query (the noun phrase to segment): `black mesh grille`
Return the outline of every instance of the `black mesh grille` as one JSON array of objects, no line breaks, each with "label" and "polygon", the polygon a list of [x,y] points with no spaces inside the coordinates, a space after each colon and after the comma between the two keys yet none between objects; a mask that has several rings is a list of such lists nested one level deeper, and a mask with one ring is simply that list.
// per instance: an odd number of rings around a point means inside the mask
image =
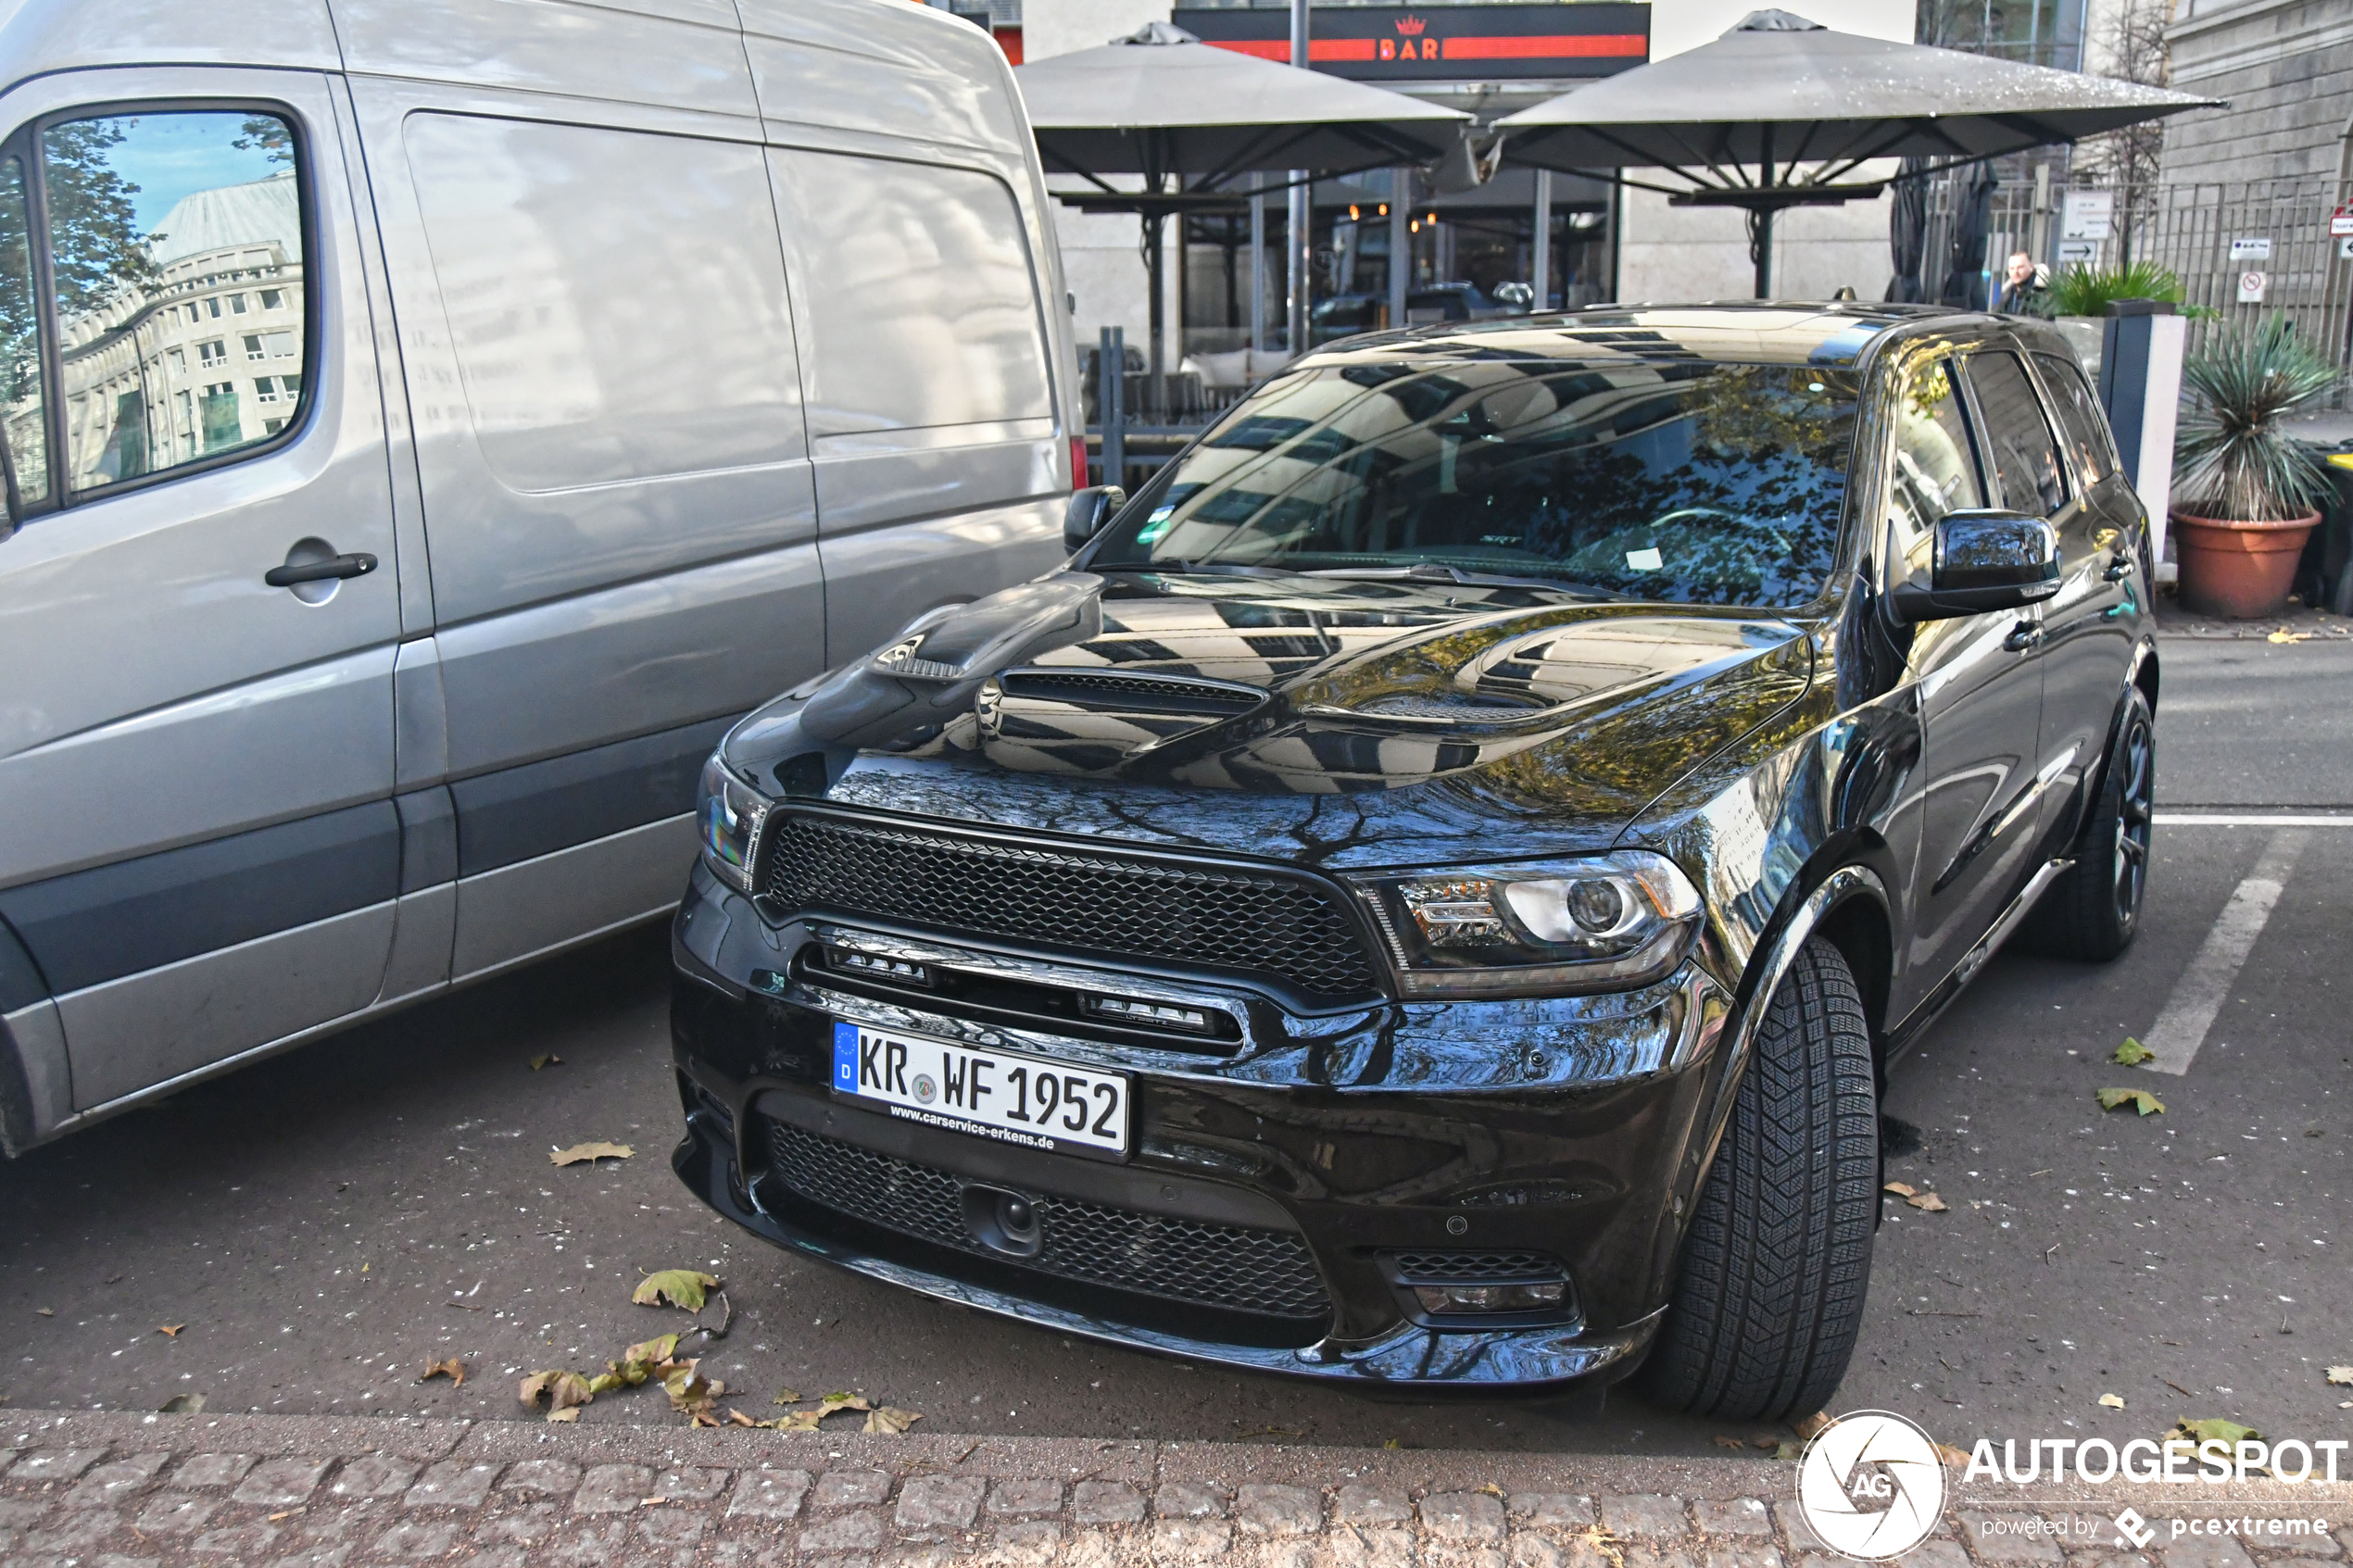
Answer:
[{"label": "black mesh grille", "polygon": [[1566,1271],[1559,1259],[1547,1254],[1521,1251],[1459,1252],[1446,1251],[1406,1251],[1389,1254],[1399,1278],[1409,1283],[1523,1281],[1547,1281],[1566,1278]]},{"label": "black mesh grille", "polygon": [[[1198,1222],[1048,1196],[1038,1200],[1041,1250],[1018,1265],[1059,1276],[1173,1300],[1293,1319],[1328,1315],[1329,1301],[1302,1239],[1294,1234]],[[799,1196],[862,1220],[1001,1262],[1016,1262],[978,1244],[964,1226],[961,1187],[948,1173],[778,1123],[770,1123],[768,1142],[775,1176]]]},{"label": "black mesh grille", "polygon": [[819,908],[973,935],[1043,943],[1080,951],[1266,974],[1318,1002],[1367,999],[1379,991],[1367,956],[1335,892],[1292,878],[1139,856],[1113,857],[900,826],[789,813],[775,824],[767,847],[766,895],[790,909]]},{"label": "black mesh grille", "polygon": [[1127,672],[1059,670],[1007,672],[1000,681],[1007,695],[1075,703],[1103,702],[1179,712],[1224,715],[1250,712],[1267,699],[1266,692]]}]

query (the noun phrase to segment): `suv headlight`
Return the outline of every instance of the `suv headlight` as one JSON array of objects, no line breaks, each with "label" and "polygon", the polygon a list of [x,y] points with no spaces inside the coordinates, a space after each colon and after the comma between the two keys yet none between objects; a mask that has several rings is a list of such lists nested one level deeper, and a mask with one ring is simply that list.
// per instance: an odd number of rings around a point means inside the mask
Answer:
[{"label": "suv headlight", "polygon": [[714,752],[700,775],[697,811],[702,855],[712,872],[724,884],[746,895],[753,894],[753,862],[761,829],[771,802],[735,776]]},{"label": "suv headlight", "polygon": [[1631,988],[1662,978],[1680,963],[1700,924],[1700,896],[1674,862],[1650,851],[1621,851],[1592,858],[1353,877],[1396,956],[1403,991],[1407,997],[1504,997]]}]

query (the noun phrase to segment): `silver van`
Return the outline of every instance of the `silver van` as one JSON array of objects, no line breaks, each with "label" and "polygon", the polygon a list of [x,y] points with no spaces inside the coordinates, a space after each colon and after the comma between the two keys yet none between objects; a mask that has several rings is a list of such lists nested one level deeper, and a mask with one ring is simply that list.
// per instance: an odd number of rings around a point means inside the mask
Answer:
[{"label": "silver van", "polygon": [[1078,432],[1069,322],[1039,166],[1008,66],[985,32],[905,0],[259,0],[163,7],[139,0],[0,0],[0,432],[7,495],[0,568],[0,1119],[10,1153],[260,1055],[625,926],[673,908],[694,857],[693,788],[712,746],[738,715],[939,606],[978,597],[1057,565]]}]

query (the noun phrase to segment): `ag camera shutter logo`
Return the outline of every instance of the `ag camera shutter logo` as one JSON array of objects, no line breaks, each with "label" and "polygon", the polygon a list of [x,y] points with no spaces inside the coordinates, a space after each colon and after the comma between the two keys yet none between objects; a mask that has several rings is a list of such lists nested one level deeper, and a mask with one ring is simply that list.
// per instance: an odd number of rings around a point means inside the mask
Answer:
[{"label": "ag camera shutter logo", "polygon": [[1860,1562],[1881,1562],[1897,1557],[1924,1541],[1942,1516],[1945,1497],[1945,1474],[1933,1442],[1919,1425],[1889,1411],[1863,1411],[1842,1416],[1815,1435],[1800,1460],[1795,1500],[1807,1523],[1824,1544],[1842,1555]]}]

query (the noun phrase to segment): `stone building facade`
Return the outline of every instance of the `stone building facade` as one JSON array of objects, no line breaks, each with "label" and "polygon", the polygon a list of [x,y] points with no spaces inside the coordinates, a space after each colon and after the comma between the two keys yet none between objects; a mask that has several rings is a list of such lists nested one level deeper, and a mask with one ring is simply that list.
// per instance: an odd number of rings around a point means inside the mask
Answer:
[{"label": "stone building facade", "polygon": [[2229,101],[2225,108],[2187,113],[2167,125],[2162,176],[2169,182],[2208,182],[2241,188],[2263,180],[2338,181],[2349,178],[2347,132],[2353,128],[2353,0],[2183,0],[2169,33],[2172,87]]}]

